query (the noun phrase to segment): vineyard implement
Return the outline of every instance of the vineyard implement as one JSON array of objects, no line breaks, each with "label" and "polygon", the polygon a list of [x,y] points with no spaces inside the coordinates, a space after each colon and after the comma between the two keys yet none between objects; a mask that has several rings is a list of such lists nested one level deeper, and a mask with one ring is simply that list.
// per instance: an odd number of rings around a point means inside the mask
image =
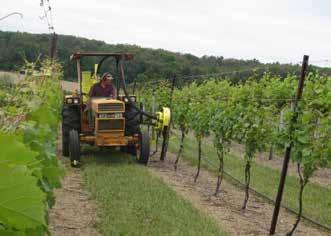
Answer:
[{"label": "vineyard implement", "polygon": [[[138,162],[147,165],[150,154],[150,143],[149,133],[144,129],[142,125],[147,125],[152,126],[159,132],[167,132],[171,117],[170,108],[164,107],[159,111],[152,114],[145,112],[143,104],[137,102],[137,97],[133,94],[129,94],[126,84],[124,70],[124,62],[132,60],[133,55],[125,53],[74,53],[71,57],[71,61],[76,61],[78,78],[79,89],[64,97],[62,113],[62,132],[63,156],[69,156],[71,161],[71,165],[75,167],[80,165],[80,154],[81,144],[85,143],[101,147],[119,147],[123,151],[136,156]],[[104,62],[110,58],[115,59],[117,74],[115,81],[115,85],[117,93],[115,98],[106,97],[88,98],[88,91],[95,82],[96,77],[106,64]],[[81,71],[81,63],[85,57],[97,57],[102,59],[94,67],[94,71],[93,76],[90,71]],[[163,147],[162,153],[166,152],[166,147]]]}]

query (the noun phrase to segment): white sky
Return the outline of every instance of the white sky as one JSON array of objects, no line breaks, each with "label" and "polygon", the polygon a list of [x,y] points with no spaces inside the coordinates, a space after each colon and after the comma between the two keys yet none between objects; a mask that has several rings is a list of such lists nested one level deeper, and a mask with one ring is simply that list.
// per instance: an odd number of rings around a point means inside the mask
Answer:
[{"label": "white sky", "polygon": [[[263,62],[290,62],[295,63],[300,62],[304,53],[310,55],[310,61],[322,66],[331,66],[331,0],[199,0],[143,0],[139,1],[119,0],[114,1],[106,0],[89,1],[77,0],[50,0],[53,14],[55,31],[60,34],[66,34],[102,40],[108,43],[123,43],[134,44],[145,47],[160,48],[178,52],[191,53],[198,56],[209,55],[249,59],[255,58]],[[0,17],[17,10],[24,15],[23,21],[15,15],[0,22],[0,30],[7,31],[24,31],[36,33],[44,33],[48,32],[46,20],[42,21],[38,17],[44,15],[39,0],[1,0]]]}]

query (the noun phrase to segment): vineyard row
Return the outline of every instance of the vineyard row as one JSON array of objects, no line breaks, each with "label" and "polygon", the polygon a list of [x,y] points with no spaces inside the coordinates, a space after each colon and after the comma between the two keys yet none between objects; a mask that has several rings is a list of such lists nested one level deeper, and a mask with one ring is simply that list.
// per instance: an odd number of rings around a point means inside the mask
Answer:
[{"label": "vineyard row", "polygon": [[[249,191],[252,161],[258,152],[264,151],[271,147],[277,150],[283,150],[291,143],[293,144],[291,159],[297,166],[299,185],[300,213],[302,208],[303,190],[316,169],[328,165],[331,160],[330,132],[331,128],[331,79],[316,73],[309,73],[306,79],[302,98],[295,109],[293,109],[298,81],[296,76],[289,76],[284,79],[266,74],[260,80],[249,79],[244,83],[235,85],[225,80],[209,79],[199,83],[193,82],[183,87],[177,88],[172,92],[170,84],[161,81],[158,86],[144,87],[141,100],[145,105],[147,110],[157,110],[158,107],[171,106],[173,118],[173,126],[181,132],[181,138],[175,168],[183,151],[183,143],[188,132],[192,130],[198,145],[198,166],[195,181],[197,181],[200,171],[203,143],[206,137],[212,138],[219,159],[218,178],[215,195],[221,191],[221,185],[224,172],[224,159],[229,152],[231,144],[240,142],[244,147],[243,156],[245,160],[244,172],[245,194],[242,209],[246,208],[249,197]],[[296,123],[293,125],[293,117],[297,117]],[[149,97],[153,97],[151,104]]]}]

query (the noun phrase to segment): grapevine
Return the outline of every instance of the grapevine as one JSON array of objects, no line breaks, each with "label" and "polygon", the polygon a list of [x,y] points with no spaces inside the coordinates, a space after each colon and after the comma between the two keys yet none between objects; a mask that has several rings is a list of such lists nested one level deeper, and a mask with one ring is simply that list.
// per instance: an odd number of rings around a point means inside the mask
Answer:
[{"label": "grapevine", "polygon": [[62,101],[62,94],[59,80],[62,75],[62,70],[59,64],[46,60],[39,63],[26,63],[27,76],[17,84],[1,84],[0,91],[1,102],[0,121],[0,144],[1,148],[0,159],[0,203],[0,233],[7,235],[44,235],[47,231],[47,211],[54,203],[53,189],[60,186],[60,181],[63,171],[59,165],[56,156],[56,143],[60,109]]},{"label": "grapevine", "polygon": [[[204,137],[212,137],[219,159],[219,165],[215,195],[219,193],[223,175],[224,159],[229,151],[231,143],[242,143],[245,148],[243,155],[246,161],[244,168],[245,195],[242,210],[248,206],[251,165],[257,152],[268,150],[272,154],[273,150],[282,151],[290,141],[294,141],[292,162],[296,162],[300,189],[298,198],[299,206],[299,214],[291,232],[293,233],[299,222],[302,212],[302,200],[304,188],[316,169],[327,165],[331,162],[330,131],[331,123],[330,119],[331,97],[331,79],[312,72],[308,77],[304,91],[304,96],[296,112],[300,113],[298,123],[291,128],[291,120],[294,114],[292,107],[297,85],[297,78],[290,74],[284,79],[266,74],[258,81],[252,78],[239,85],[232,85],[226,81],[209,80],[201,83],[191,83],[175,90],[172,110],[174,125],[180,132],[180,143],[175,164],[175,170],[184,148],[183,142],[187,133],[192,130],[198,144],[198,165],[195,180],[199,177]],[[164,96],[165,90],[156,93],[160,105],[167,104],[167,98],[161,99],[160,96]],[[289,129],[293,129],[293,136],[289,136]]]}]

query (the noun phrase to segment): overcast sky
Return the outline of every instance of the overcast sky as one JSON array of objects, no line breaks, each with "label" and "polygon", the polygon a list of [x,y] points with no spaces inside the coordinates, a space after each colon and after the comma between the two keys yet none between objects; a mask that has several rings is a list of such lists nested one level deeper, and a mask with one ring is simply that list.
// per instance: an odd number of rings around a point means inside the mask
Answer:
[{"label": "overcast sky", "polygon": [[[331,0],[198,0],[143,0],[139,1],[119,0],[114,1],[106,0],[87,1],[79,0],[49,0],[52,7],[55,31],[60,34],[67,34],[102,40],[108,43],[124,43],[140,45],[144,47],[161,48],[177,52],[190,53],[198,56],[209,55],[249,59],[255,58],[263,62],[272,62],[276,61],[296,63],[302,59],[303,54],[309,54],[311,61],[322,66],[331,66]],[[15,15],[0,22],[0,30],[23,31],[38,33],[48,32],[46,20],[42,21],[38,17],[44,15],[39,0],[1,0],[0,17],[17,10],[24,15],[23,21]]]}]

